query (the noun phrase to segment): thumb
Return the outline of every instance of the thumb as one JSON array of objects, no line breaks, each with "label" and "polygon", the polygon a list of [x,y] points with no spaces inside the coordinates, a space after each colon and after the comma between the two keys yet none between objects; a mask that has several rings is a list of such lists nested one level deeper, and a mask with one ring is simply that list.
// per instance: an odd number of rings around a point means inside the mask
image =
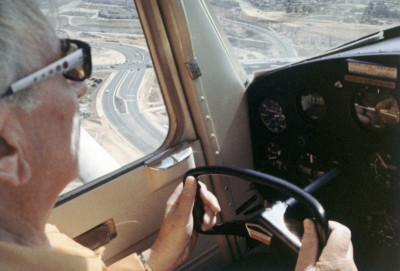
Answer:
[{"label": "thumb", "polygon": [[190,176],[186,178],[185,184],[179,199],[179,205],[177,209],[177,213],[179,216],[188,217],[191,215],[197,190],[197,182],[194,177]]},{"label": "thumb", "polygon": [[302,240],[302,244],[299,253],[296,265],[296,271],[311,270],[316,262],[318,258],[318,237],[316,231],[315,225],[313,221],[309,219],[304,219],[304,232]]}]

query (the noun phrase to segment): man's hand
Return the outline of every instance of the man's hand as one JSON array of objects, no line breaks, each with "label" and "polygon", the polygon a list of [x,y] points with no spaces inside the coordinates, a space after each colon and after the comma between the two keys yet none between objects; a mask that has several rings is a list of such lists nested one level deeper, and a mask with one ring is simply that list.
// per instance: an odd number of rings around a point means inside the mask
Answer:
[{"label": "man's hand", "polygon": [[339,223],[333,221],[329,221],[329,227],[331,232],[329,238],[325,247],[324,247],[320,257],[318,259],[318,237],[316,231],[315,225],[311,220],[307,219],[304,222],[304,232],[301,249],[300,249],[295,271],[309,271],[313,270],[326,271],[334,270],[349,271],[353,271],[357,270],[353,257],[353,249],[351,239],[351,233],[349,229]]},{"label": "man's hand", "polygon": [[[197,233],[193,231],[193,221],[192,212],[197,189],[197,181],[192,177],[188,177],[185,182],[185,186],[182,184],[177,187],[167,202],[165,214],[160,230],[159,234],[151,249],[147,250],[143,253],[153,271],[162,270],[172,270],[183,263],[188,257],[194,246],[197,239]],[[200,194],[204,204],[205,213],[203,220],[202,229],[205,230],[211,229],[216,223],[216,214],[221,211],[217,200],[213,194],[209,192],[204,184],[200,183],[201,187]]]}]

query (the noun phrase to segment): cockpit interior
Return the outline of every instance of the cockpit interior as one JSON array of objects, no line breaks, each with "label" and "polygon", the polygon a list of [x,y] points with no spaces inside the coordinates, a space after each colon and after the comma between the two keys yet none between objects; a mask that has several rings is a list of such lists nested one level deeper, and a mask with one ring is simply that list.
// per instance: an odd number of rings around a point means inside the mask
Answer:
[{"label": "cockpit interior", "polygon": [[[81,135],[80,176],[59,198],[49,220],[69,236],[92,248],[105,247],[104,261],[110,264],[134,252],[139,252],[148,248],[157,236],[166,200],[176,186],[183,181],[185,174],[196,174],[218,198],[222,208],[218,223],[225,224],[216,234],[200,234],[198,243],[188,261],[178,270],[293,270],[301,238],[301,221],[305,218],[317,218],[322,237],[328,233],[326,220],[335,220],[349,227],[352,233],[355,261],[359,270],[397,270],[400,266],[400,108],[400,30],[399,23],[400,3],[377,1],[334,1],[211,1],[173,0],[94,1],[60,1],[60,33],[87,38],[98,57],[94,62],[95,78],[89,81],[90,92],[81,101],[81,123],[85,132]],[[375,14],[382,6],[393,7],[390,20]],[[282,207],[281,218],[265,218],[266,214]],[[117,17],[113,14],[120,9],[130,17]],[[274,185],[264,185],[261,177],[272,181]],[[293,241],[287,231],[294,231],[297,237]],[[147,120],[152,124],[150,128],[141,128]],[[126,23],[133,18],[135,22],[133,28]],[[110,62],[111,54],[117,61]]]}]

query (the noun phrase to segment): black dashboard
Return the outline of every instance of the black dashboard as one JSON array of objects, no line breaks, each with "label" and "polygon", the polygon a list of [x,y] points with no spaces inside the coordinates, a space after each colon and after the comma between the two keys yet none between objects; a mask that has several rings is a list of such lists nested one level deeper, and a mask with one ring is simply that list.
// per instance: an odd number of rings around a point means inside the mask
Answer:
[{"label": "black dashboard", "polygon": [[[334,167],[340,168],[341,174],[329,184],[318,191],[315,195],[325,208],[329,219],[336,220],[348,226],[352,231],[355,259],[360,270],[397,270],[400,266],[400,136],[400,28],[395,28],[384,32],[381,39],[354,47],[331,55],[303,62],[269,72],[255,79],[246,90],[250,118],[254,166],[256,170],[275,175],[303,187]],[[278,200],[285,197],[274,192],[260,188],[263,195],[269,201]]]}]

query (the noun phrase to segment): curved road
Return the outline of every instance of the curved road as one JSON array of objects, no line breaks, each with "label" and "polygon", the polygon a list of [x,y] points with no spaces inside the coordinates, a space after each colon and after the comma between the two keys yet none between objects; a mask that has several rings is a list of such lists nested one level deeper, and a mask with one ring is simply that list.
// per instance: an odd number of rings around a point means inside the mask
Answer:
[{"label": "curved road", "polygon": [[[140,112],[138,102],[138,90],[146,70],[146,64],[150,62],[149,52],[141,48],[129,45],[113,43],[96,43],[90,44],[94,47],[98,47],[111,49],[122,53],[126,59],[125,63],[114,65],[110,65],[94,67],[94,69],[101,70],[106,69],[108,70],[113,69],[117,72],[107,86],[105,86],[106,91],[103,93],[101,103],[103,111],[106,117],[117,132],[140,152],[145,155],[154,151],[161,145],[166,135],[166,130],[162,131],[146,119],[144,115]],[[297,57],[297,51],[281,36],[273,31],[244,23],[225,19],[221,20],[242,26],[257,32],[262,35],[276,47],[280,49],[280,57],[289,58],[293,58]],[[258,63],[247,63],[253,66]]]},{"label": "curved road", "polygon": [[250,29],[255,32],[258,33],[266,38],[273,46],[277,48],[280,54],[281,55],[278,57],[291,58],[297,57],[297,52],[293,47],[290,42],[287,41],[286,38],[280,35],[274,31],[269,29],[267,29],[257,26],[242,22],[232,20],[224,18],[220,18],[221,21],[224,21],[228,23],[233,24],[239,25],[245,28]]},{"label": "curved road", "polygon": [[104,114],[113,127],[119,134],[144,155],[151,153],[161,145],[166,135],[166,131],[162,131],[149,121],[140,111],[138,101],[138,91],[146,70],[146,66],[150,61],[149,53],[145,50],[141,48],[129,45],[110,43],[101,43],[97,42],[92,44],[93,47],[98,47],[110,49],[120,52],[125,56],[126,60],[123,64],[100,66],[94,67],[94,70],[113,69],[117,72],[107,86],[105,86],[106,91],[103,92],[101,103]]}]

